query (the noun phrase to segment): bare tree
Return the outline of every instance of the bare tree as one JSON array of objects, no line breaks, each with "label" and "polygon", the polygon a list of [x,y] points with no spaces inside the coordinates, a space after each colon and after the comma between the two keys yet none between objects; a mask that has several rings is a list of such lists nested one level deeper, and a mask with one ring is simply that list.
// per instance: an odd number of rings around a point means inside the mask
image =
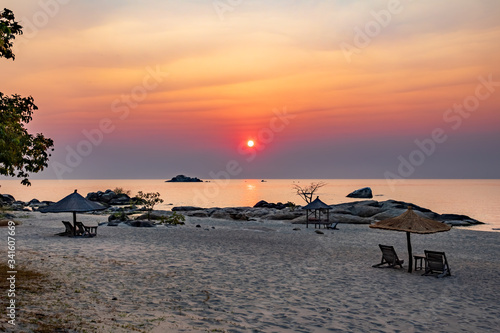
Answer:
[{"label": "bare tree", "polygon": [[316,191],[320,188],[328,184],[324,182],[313,182],[309,185],[305,186],[301,186],[297,184],[293,184],[293,189],[296,190],[297,195],[298,195],[305,200],[307,204],[311,203],[313,197]]}]

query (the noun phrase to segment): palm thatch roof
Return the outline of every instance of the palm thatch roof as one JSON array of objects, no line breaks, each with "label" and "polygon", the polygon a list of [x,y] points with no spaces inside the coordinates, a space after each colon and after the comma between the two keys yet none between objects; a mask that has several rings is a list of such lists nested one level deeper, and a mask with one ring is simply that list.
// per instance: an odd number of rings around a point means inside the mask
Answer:
[{"label": "palm thatch roof", "polygon": [[91,201],[78,194],[76,189],[73,193],[67,196],[56,203],[47,207],[40,209],[41,213],[47,213],[70,212],[87,212],[91,211],[102,210],[106,208],[106,207],[96,202]]},{"label": "palm thatch roof", "polygon": [[411,233],[426,234],[449,231],[452,227],[444,223],[423,217],[415,213],[410,206],[407,211],[400,215],[396,217],[380,221],[376,223],[369,226],[370,228],[374,228],[398,231],[410,232]]},{"label": "palm thatch roof", "polygon": [[330,206],[326,204],[317,197],[316,199],[307,205],[302,208],[303,209],[309,210],[320,209],[331,209],[331,207]]}]

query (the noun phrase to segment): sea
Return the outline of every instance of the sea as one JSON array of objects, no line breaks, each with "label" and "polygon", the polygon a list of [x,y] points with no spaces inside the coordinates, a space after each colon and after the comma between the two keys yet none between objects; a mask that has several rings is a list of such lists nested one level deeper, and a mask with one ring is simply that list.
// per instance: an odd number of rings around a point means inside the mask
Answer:
[{"label": "sea", "polygon": [[466,228],[473,230],[499,232],[500,226],[500,180],[478,179],[459,180],[413,179],[396,180],[376,179],[213,179],[200,183],[174,183],[159,179],[111,179],[89,180],[31,180],[31,187],[21,186],[19,179],[0,179],[0,193],[13,195],[17,200],[28,201],[35,198],[41,201],[57,201],[76,190],[85,197],[90,192],[105,191],[109,189],[121,188],[135,195],[138,191],[159,193],[164,202],[156,206],[155,209],[168,210],[176,206],[221,207],[235,207],[252,206],[262,199],[268,202],[292,202],[298,205],[306,204],[296,193],[294,185],[306,186],[314,182],[323,182],[327,184],[314,193],[327,204],[336,204],[361,200],[349,198],[345,196],[358,188],[371,187],[374,196],[373,200],[384,201],[390,199],[408,202],[430,209],[438,214],[449,213],[467,215],[486,224]]}]

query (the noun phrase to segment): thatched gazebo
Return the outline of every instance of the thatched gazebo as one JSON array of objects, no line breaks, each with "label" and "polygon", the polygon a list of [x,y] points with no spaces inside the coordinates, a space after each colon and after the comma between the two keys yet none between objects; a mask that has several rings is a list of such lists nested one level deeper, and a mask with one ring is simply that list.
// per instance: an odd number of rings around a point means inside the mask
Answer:
[{"label": "thatched gazebo", "polygon": [[[331,207],[320,200],[318,196],[315,200],[310,203],[302,208],[306,210],[306,227],[308,228],[309,222],[314,223],[316,229],[316,225],[319,225],[320,229],[322,224],[326,226],[330,224],[329,219],[329,211]],[[326,211],[326,219],[322,219],[322,213],[324,216]]]},{"label": "thatched gazebo", "polygon": [[416,214],[413,210],[411,206],[409,206],[407,211],[396,217],[383,220],[369,226],[370,228],[374,228],[406,232],[407,236],[407,243],[409,259],[409,265],[408,272],[412,272],[413,259],[412,254],[412,249],[410,237],[410,233],[426,234],[449,231],[451,226],[441,222],[426,218]]}]

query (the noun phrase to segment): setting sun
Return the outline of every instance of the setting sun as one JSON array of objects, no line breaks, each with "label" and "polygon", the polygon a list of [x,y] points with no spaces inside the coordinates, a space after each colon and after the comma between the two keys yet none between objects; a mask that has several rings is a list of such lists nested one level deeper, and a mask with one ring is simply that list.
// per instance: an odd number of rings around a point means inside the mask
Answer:
[{"label": "setting sun", "polygon": [[248,140],[247,142],[247,146],[249,147],[253,147],[255,144],[256,143],[252,140]]}]

